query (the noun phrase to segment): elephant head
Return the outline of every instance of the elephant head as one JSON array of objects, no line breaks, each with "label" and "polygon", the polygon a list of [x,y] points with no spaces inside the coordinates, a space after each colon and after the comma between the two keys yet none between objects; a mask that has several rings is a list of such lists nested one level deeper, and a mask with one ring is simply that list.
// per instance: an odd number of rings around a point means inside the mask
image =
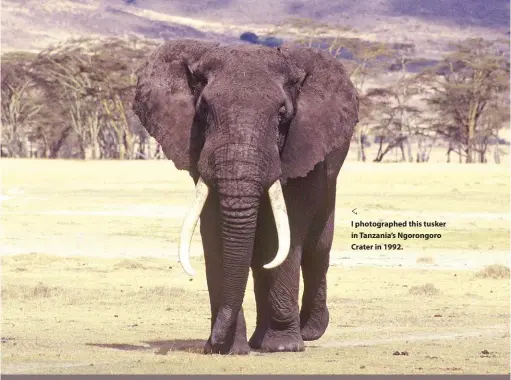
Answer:
[{"label": "elephant head", "polygon": [[166,43],[155,50],[138,72],[138,80],[133,108],[146,129],[160,144],[164,153],[179,169],[188,170],[196,182],[196,200],[183,226],[180,244],[180,260],[187,273],[194,274],[188,260],[189,241],[209,192],[214,188],[218,195],[223,254],[224,302],[234,314],[241,306],[252,254],[259,202],[263,192],[269,192],[278,232],[279,250],[274,260],[265,267],[273,268],[284,260],[289,250],[290,233],[281,185],[290,179],[305,176],[334,148],[348,147],[353,129],[358,120],[358,96],[342,65],[327,53],[305,48],[291,49],[277,49],[256,45],[240,45],[228,46],[217,43],[192,40],[174,40]]}]

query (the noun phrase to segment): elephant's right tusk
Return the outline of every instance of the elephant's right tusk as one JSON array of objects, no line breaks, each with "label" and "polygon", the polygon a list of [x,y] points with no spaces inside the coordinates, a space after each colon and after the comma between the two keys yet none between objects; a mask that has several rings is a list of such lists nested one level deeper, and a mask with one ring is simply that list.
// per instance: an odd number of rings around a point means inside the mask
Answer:
[{"label": "elephant's right tusk", "polygon": [[278,179],[268,190],[271,207],[273,212],[277,230],[278,240],[278,251],[274,259],[269,263],[263,266],[264,268],[269,269],[275,268],[282,264],[289,254],[290,246],[290,232],[289,221],[286,207],[281,185]]},{"label": "elephant's right tusk", "polygon": [[208,186],[204,182],[200,176],[195,188],[196,196],[193,203],[184,220],[181,231],[179,245],[179,260],[184,270],[188,275],[193,276],[195,272],[190,263],[189,258],[189,253],[191,242],[196,225],[208,196],[209,190]]}]

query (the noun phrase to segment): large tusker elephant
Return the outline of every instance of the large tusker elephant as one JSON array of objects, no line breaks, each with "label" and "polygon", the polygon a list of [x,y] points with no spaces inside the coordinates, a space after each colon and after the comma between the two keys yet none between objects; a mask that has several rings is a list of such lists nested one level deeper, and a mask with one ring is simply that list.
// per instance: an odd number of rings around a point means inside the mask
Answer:
[{"label": "large tusker elephant", "polygon": [[[358,96],[341,63],[326,53],[306,48],[277,49],[256,45],[240,45],[228,46],[217,43],[184,39],[170,41],[157,48],[139,70],[133,109],[147,130],[161,145],[163,152],[180,169],[189,171],[196,184],[196,199],[183,225],[179,251],[181,264],[188,274],[194,275],[188,257],[190,240],[199,216],[211,310],[211,334],[205,346],[205,353],[246,354],[253,348],[269,351],[304,351],[304,341],[319,339],[326,330],[329,320],[326,298],[326,279],[333,236],[336,180],[348,151],[354,127],[358,121]],[[256,329],[248,342],[242,306],[250,268],[253,274],[257,313]],[[304,282],[301,311],[299,307],[300,267]]]}]

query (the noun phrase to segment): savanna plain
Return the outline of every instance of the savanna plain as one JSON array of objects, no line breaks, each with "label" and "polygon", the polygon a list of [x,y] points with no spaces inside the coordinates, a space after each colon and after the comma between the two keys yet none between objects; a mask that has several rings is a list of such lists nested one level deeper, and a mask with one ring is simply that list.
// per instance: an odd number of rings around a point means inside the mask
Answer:
[{"label": "savanna plain", "polygon": [[[177,171],[170,161],[64,161],[2,159],[1,221],[2,225],[2,296],[1,350],[2,373],[103,374],[151,373],[208,374],[477,374],[510,372],[509,195],[509,165],[372,163],[346,162],[339,177],[334,245],[328,279],[328,303],[331,315],[329,328],[320,340],[307,343],[304,353],[272,353],[255,352],[243,357],[201,354],[201,349],[209,334],[209,302],[199,232],[195,232],[192,249],[196,277],[187,277],[177,260],[177,245],[182,219],[194,195],[193,184],[187,173]],[[445,227],[411,227],[387,229],[351,227],[354,221],[409,221],[445,221]],[[397,232],[442,234],[441,239],[353,239],[350,234],[362,231],[366,233]],[[249,335],[255,325],[255,305],[250,278],[244,303]],[[351,250],[351,244],[400,243],[404,250]]]}]

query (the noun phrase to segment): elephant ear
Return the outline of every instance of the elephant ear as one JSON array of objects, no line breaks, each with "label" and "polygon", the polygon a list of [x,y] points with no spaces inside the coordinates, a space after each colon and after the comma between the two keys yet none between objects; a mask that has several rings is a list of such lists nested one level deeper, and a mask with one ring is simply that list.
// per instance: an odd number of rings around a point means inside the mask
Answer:
[{"label": "elephant ear", "polygon": [[147,131],[161,146],[163,151],[167,158],[173,161],[177,169],[192,170],[195,161],[194,157],[200,149],[200,132],[197,127],[195,117],[196,113],[195,104],[196,95],[189,67],[199,60],[208,51],[216,47],[217,43],[183,39],[170,41],[158,47],[148,58],[144,65],[140,67],[137,73],[138,78],[133,106],[134,111]]},{"label": "elephant ear", "polygon": [[282,180],[285,181],[289,178],[304,177],[318,162],[322,161],[329,152],[337,148],[348,149],[355,125],[358,121],[358,114],[359,102],[357,93],[342,64],[326,52],[318,51],[308,48],[290,49],[287,53],[292,65],[304,71],[305,75],[297,96],[295,115],[289,127],[286,142],[281,155],[282,167]]}]

